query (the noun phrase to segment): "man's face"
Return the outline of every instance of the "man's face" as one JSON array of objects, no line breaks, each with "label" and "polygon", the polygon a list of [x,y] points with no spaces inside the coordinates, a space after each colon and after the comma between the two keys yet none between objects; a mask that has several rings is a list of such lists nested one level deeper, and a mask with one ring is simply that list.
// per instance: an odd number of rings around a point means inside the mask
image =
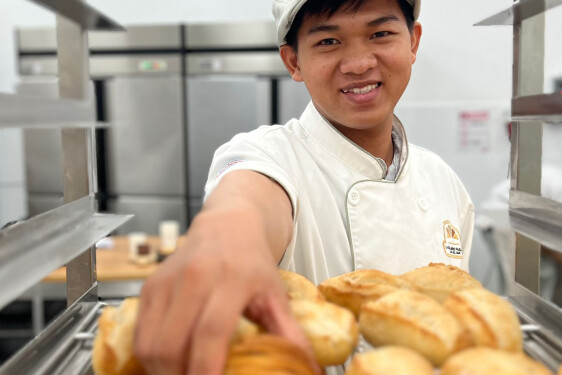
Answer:
[{"label": "man's face", "polygon": [[374,130],[383,126],[391,127],[394,108],[409,82],[411,67],[414,63],[422,27],[416,22],[413,33],[409,32],[407,25],[397,0],[370,0],[357,11],[353,11],[343,8],[330,17],[305,17],[298,34],[298,50],[296,54],[289,46],[281,46],[281,55],[294,80],[304,81],[316,107],[323,116],[345,134],[347,130]]}]

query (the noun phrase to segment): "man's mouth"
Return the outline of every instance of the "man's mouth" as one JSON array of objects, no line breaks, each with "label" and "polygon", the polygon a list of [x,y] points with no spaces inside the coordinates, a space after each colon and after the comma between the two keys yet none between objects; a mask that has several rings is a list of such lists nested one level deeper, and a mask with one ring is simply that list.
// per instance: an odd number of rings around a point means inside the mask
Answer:
[{"label": "man's mouth", "polygon": [[363,87],[344,89],[340,90],[344,93],[363,94],[364,94],[368,93],[381,86],[381,82],[377,82],[376,84],[370,84]]}]

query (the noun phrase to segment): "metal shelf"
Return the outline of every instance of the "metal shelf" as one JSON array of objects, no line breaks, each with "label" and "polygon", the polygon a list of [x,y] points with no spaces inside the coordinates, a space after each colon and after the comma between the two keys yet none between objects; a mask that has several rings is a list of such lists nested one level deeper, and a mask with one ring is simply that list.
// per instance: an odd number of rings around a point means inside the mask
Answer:
[{"label": "metal shelf", "polygon": [[513,6],[503,11],[485,19],[475,24],[477,26],[514,25],[512,24],[520,23],[524,20],[545,12],[562,4],[562,0],[521,0],[513,5]]},{"label": "metal shelf", "polygon": [[10,227],[0,232],[0,308],[16,298],[51,272],[74,258],[92,246],[101,238],[110,233],[132,217],[132,215],[117,215],[99,214],[94,211],[94,196],[88,196]]},{"label": "metal shelf", "polygon": [[86,101],[48,98],[44,97],[27,95],[0,93],[0,128],[69,128],[102,127],[108,126],[108,124],[96,122],[96,109],[93,101]]},{"label": "metal shelf", "polygon": [[515,121],[533,121],[558,122],[562,122],[562,93],[553,93],[555,94],[550,94],[516,97],[512,99],[512,119]]},{"label": "metal shelf", "polygon": [[51,375],[94,375],[91,365],[91,354],[94,335],[97,328],[97,321],[104,304],[97,300],[96,286],[94,285],[86,294],[66,310],[49,326],[0,368],[0,375],[24,374]]},{"label": "metal shelf", "polygon": [[545,198],[540,197],[520,191],[512,191],[510,194],[510,223],[514,230],[537,242],[557,251],[562,252],[562,204],[558,202]]},{"label": "metal shelf", "polygon": [[562,310],[552,303],[543,299],[522,286],[518,284],[514,284],[511,296],[508,299],[517,312],[523,325],[532,329],[524,329],[524,349],[528,354],[548,367],[555,372],[559,367],[562,360]]},{"label": "metal shelf", "polygon": [[92,30],[125,30],[125,28],[117,23],[94,8],[83,2],[79,1],[71,1],[67,0],[63,1],[59,0],[30,0],[36,3],[67,18],[81,26],[83,29]]}]

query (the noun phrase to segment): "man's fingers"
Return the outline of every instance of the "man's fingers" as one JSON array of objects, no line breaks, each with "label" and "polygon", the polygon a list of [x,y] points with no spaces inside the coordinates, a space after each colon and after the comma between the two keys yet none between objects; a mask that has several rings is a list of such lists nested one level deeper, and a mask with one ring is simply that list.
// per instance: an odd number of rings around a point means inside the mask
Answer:
[{"label": "man's fingers", "polygon": [[321,366],[319,366],[314,357],[314,353],[311,345],[300,326],[298,322],[294,317],[290,309],[289,301],[282,289],[277,293],[268,293],[256,299],[246,311],[248,317],[252,320],[261,325],[269,332],[276,334],[289,340],[300,347],[308,356],[311,367],[316,373],[321,374],[323,373]]},{"label": "man's fingers", "polygon": [[154,362],[153,344],[158,334],[159,327],[158,322],[162,321],[170,300],[171,291],[166,288],[155,288],[153,283],[158,280],[154,279],[143,287],[141,294],[135,338],[135,345],[134,349],[136,358],[141,362],[149,374],[157,374],[158,370]]},{"label": "man's fingers", "polygon": [[218,375],[222,374],[226,360],[231,339],[247,300],[246,290],[241,289],[239,285],[233,283],[228,285],[224,285],[220,290],[216,290],[210,298],[207,305],[201,312],[196,326],[193,331],[192,340],[190,344],[189,362],[187,375]]}]

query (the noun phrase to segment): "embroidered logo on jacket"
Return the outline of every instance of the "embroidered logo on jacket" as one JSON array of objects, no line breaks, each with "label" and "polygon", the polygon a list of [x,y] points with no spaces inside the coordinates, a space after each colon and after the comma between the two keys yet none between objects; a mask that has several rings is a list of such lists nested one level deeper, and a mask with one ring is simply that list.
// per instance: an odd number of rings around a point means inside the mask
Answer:
[{"label": "embroidered logo on jacket", "polygon": [[443,247],[445,252],[447,256],[452,258],[463,259],[463,252],[461,244],[461,240],[460,231],[456,228],[447,220],[443,222],[443,232],[444,236]]}]

